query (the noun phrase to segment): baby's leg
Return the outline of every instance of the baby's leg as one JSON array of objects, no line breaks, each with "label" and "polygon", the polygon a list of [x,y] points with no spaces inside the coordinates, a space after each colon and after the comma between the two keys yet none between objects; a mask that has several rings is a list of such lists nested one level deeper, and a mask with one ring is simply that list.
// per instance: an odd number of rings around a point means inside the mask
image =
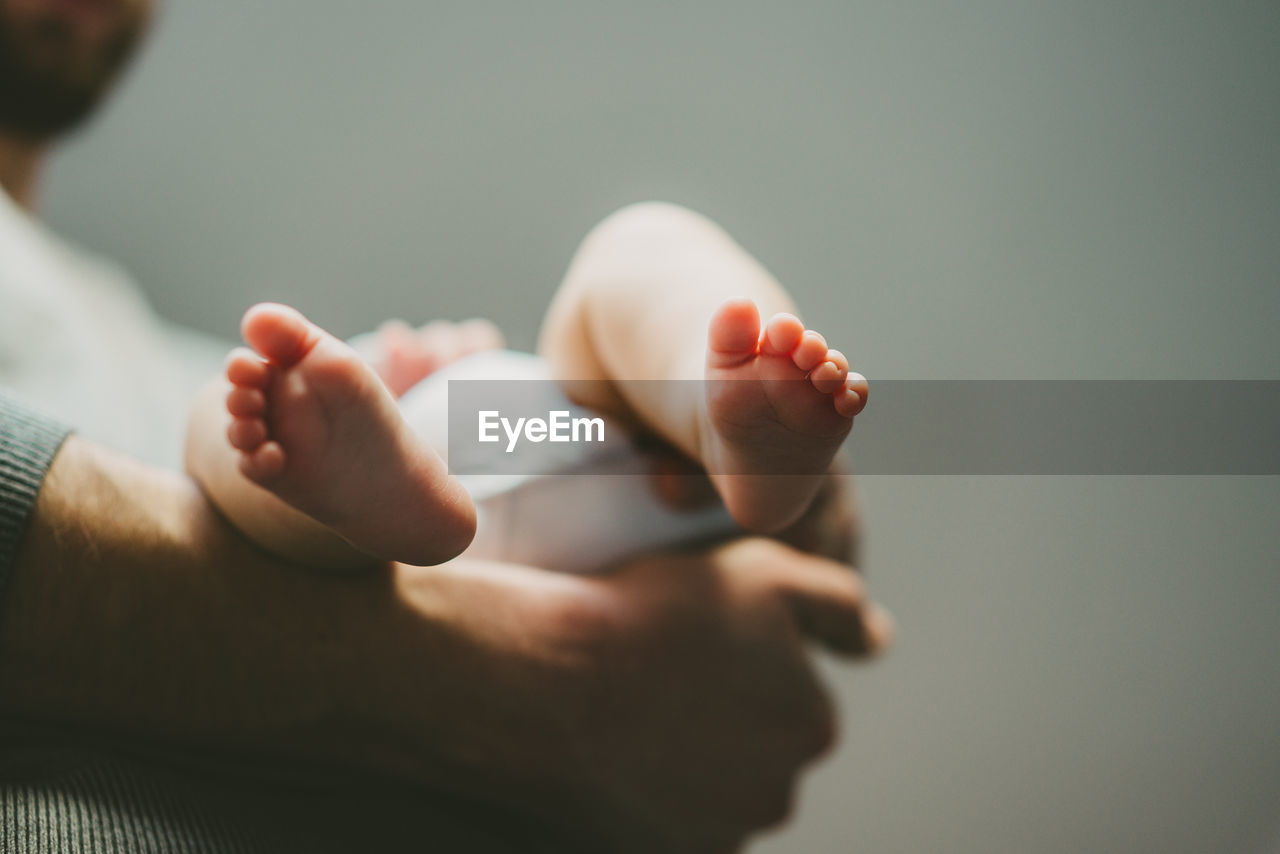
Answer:
[{"label": "baby's leg", "polygon": [[[569,386],[581,403],[616,415],[636,417],[706,466],[734,518],[749,529],[771,531],[784,526],[801,514],[821,482],[822,475],[866,397],[866,379],[848,372],[846,359],[796,320],[790,298],[766,270],[712,222],[681,207],[652,203],[627,208],[606,220],[584,241],[549,312],[539,346],[561,380],[607,380]],[[762,334],[759,313],[771,318],[767,334]],[[627,380],[702,380],[706,382],[631,382]]]},{"label": "baby's leg", "polygon": [[[263,545],[302,561],[325,553],[336,534],[366,555],[418,564],[437,564],[462,552],[474,534],[475,510],[464,489],[446,473],[443,462],[407,427],[383,382],[351,348],[285,306],[259,305],[245,314],[243,335],[257,352],[235,351],[228,363],[226,408],[233,417],[225,439],[239,452],[234,458],[209,448],[208,428],[192,432],[191,467],[226,514]],[[354,555],[350,550],[325,564],[349,565]],[[239,468],[240,479],[226,471],[230,464]]]}]

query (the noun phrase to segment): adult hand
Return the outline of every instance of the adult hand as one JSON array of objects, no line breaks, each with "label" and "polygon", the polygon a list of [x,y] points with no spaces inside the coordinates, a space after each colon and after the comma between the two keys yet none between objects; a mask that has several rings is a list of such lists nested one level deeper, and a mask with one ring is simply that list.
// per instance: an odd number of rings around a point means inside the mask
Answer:
[{"label": "adult hand", "polygon": [[[703,554],[670,554],[639,559],[610,576],[585,578],[465,560],[432,569],[398,567],[396,584],[406,620],[383,636],[388,646],[365,660],[370,679],[360,693],[369,705],[356,717],[373,720],[399,710],[379,731],[388,740],[370,751],[414,776],[533,810],[591,851],[719,852],[736,850],[751,832],[779,823],[788,815],[797,775],[834,743],[835,727],[831,706],[803,647],[806,636],[840,652],[883,649],[891,632],[886,614],[868,603],[858,577],[841,565],[764,539],[744,539]],[[395,747],[417,743],[416,755]],[[411,680],[414,662],[427,662]]]}]

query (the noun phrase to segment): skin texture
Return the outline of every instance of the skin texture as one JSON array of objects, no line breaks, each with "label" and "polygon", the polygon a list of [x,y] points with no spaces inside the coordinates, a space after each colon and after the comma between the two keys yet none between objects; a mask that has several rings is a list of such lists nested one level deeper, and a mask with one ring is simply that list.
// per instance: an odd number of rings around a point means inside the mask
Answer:
[{"label": "skin texture", "polygon": [[786,817],[798,773],[829,748],[835,735],[832,711],[802,644],[807,638],[849,655],[879,651],[892,628],[845,565],[753,538],[700,553],[648,557],[608,577],[585,578],[514,566],[458,560],[432,569],[392,564],[354,577],[317,575],[264,556],[225,523],[187,478],[150,468],[72,437],[59,454],[38,499],[0,620],[0,714],[182,749],[248,753],[287,764],[303,761],[363,770],[485,801],[494,813],[532,816],[569,850],[732,852],[751,833]]}]

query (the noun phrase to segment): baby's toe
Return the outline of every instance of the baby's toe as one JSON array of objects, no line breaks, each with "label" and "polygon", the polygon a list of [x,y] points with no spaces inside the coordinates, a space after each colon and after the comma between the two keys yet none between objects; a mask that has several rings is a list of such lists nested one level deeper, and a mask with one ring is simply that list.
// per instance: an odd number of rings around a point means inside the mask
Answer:
[{"label": "baby's toe", "polygon": [[858,391],[846,384],[843,390],[837,391],[833,396],[834,404],[836,411],[845,417],[851,418],[861,412],[865,405],[865,398]]},{"label": "baby's toe", "polygon": [[847,375],[849,368],[848,360],[840,351],[833,349],[829,349],[824,360],[834,364]]},{"label": "baby's toe", "polygon": [[260,388],[251,386],[233,386],[226,396],[226,408],[230,414],[239,418],[260,418],[266,411],[266,398],[264,393]]},{"label": "baby's toe", "polygon": [[847,368],[842,368],[832,361],[825,361],[810,373],[810,381],[819,392],[826,394],[832,394],[841,389],[844,385],[847,374]]},{"label": "baby's toe", "polygon": [[267,439],[268,433],[265,421],[260,418],[233,418],[227,428],[227,440],[232,447],[245,452],[253,451],[261,446]]},{"label": "baby's toe", "polygon": [[270,376],[269,366],[254,352],[246,348],[236,348],[228,355],[225,371],[227,379],[236,386],[251,386],[262,387],[266,385]]},{"label": "baby's toe", "polygon": [[792,354],[793,363],[801,370],[807,372],[811,371],[825,360],[828,349],[827,343],[821,334],[812,330],[806,330],[803,334],[799,343]]},{"label": "baby's toe", "polygon": [[402,321],[388,321],[378,328],[378,343],[385,360],[389,362],[402,361],[417,355],[421,348],[414,331]]},{"label": "baby's toe", "polygon": [[320,339],[321,331],[296,309],[275,303],[263,303],[250,308],[242,320],[241,331],[246,341],[265,358],[283,367],[290,367],[302,359]]},{"label": "baby's toe", "polygon": [[708,329],[709,363],[713,365],[728,365],[740,363],[756,353],[760,337],[760,322],[758,310],[754,302],[747,298],[734,298],[723,303],[712,316]]},{"label": "baby's toe", "polygon": [[846,386],[859,394],[865,404],[869,396],[869,383],[866,377],[860,373],[851,371],[847,375]]},{"label": "baby's toe", "polygon": [[764,340],[761,350],[766,354],[778,356],[785,356],[793,353],[802,340],[805,330],[802,322],[796,316],[786,313],[779,313],[770,319],[766,327]]},{"label": "baby's toe", "polygon": [[284,471],[285,463],[285,455],[281,446],[272,440],[263,443],[253,451],[241,454],[239,466],[242,473],[248,478],[256,482],[263,482],[277,477]]}]

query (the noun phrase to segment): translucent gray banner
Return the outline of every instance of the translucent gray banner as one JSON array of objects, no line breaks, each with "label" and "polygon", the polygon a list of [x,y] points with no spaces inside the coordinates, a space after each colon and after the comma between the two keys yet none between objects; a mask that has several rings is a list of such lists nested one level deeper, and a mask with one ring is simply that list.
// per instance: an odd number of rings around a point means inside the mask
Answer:
[{"label": "translucent gray banner", "polygon": [[[858,473],[888,475],[1280,475],[1280,381],[881,381],[872,382],[869,406],[858,417],[844,448]],[[449,381],[448,454],[451,471],[462,474],[645,474],[652,443],[639,431],[571,404],[557,385],[547,381]],[[572,396],[577,400],[665,401],[675,411],[689,411],[708,395],[730,394],[748,401],[797,399],[798,384],[778,382],[708,386],[701,382],[635,381],[610,385],[578,384]],[[810,474],[788,449],[823,440],[801,435],[760,462],[766,474]],[[764,436],[768,420],[754,410]]]}]

